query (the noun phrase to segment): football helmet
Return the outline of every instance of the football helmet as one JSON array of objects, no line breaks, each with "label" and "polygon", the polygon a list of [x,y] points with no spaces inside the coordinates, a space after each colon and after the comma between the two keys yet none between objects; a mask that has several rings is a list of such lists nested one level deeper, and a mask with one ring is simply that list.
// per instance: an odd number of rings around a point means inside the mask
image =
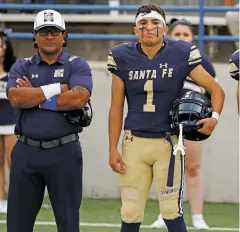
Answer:
[{"label": "football helmet", "polygon": [[179,129],[179,124],[182,124],[183,138],[193,141],[199,141],[207,139],[210,135],[206,135],[196,131],[202,127],[201,125],[197,126],[196,122],[202,119],[211,117],[212,113],[212,108],[210,100],[207,97],[200,93],[193,91],[189,91],[182,95],[182,97],[174,101],[171,112],[172,116],[172,127],[173,131],[178,131]]},{"label": "football helmet", "polygon": [[86,106],[82,109],[78,110],[74,110],[65,112],[63,112],[63,114],[70,123],[78,125],[82,127],[88,127],[91,123],[93,115],[93,112],[90,100],[89,101]]}]

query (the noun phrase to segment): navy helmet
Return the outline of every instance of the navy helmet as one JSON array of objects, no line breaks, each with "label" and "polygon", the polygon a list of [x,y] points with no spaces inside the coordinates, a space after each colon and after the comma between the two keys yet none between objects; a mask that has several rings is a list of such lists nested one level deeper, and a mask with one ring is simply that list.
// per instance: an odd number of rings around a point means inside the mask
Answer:
[{"label": "navy helmet", "polygon": [[196,122],[202,119],[209,118],[211,117],[212,113],[212,109],[211,102],[208,97],[207,97],[200,93],[193,91],[189,91],[182,95],[182,97],[174,101],[171,112],[172,116],[172,127],[173,131],[178,131],[179,129],[179,124],[182,124],[183,128],[183,138],[193,141],[199,141],[207,139],[210,135],[206,135],[196,131],[202,127],[201,125],[197,126]]},{"label": "navy helmet", "polygon": [[71,111],[63,112],[63,114],[69,122],[73,124],[78,125],[81,127],[87,127],[91,124],[92,120],[93,114],[92,108],[90,100],[89,101],[86,106],[82,109],[76,110]]}]

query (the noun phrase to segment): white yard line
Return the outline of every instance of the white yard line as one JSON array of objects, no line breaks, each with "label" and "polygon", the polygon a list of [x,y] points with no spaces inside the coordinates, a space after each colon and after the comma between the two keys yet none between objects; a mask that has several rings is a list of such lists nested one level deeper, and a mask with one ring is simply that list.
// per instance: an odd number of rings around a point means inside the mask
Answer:
[{"label": "white yard line", "polygon": [[[89,227],[102,227],[119,228],[120,226],[120,224],[102,223],[90,223],[82,222],[81,221],[80,226]],[[224,228],[212,227],[214,228],[210,228],[207,230],[205,231],[234,231],[239,232],[240,230],[239,228]],[[48,226],[52,226],[56,225],[55,222],[42,221],[38,221],[34,224],[39,225]],[[142,225],[141,228],[151,229],[149,225]],[[7,222],[4,220],[0,220],[0,224],[4,224]],[[187,229],[192,230],[196,230],[192,227],[188,227]]]}]

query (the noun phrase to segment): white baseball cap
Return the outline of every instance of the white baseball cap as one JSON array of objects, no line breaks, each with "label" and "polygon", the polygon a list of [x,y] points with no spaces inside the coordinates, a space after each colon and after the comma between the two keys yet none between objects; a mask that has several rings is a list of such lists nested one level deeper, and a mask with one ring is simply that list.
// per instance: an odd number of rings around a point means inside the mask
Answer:
[{"label": "white baseball cap", "polygon": [[34,23],[34,31],[36,31],[44,27],[51,26],[59,28],[61,30],[65,31],[65,24],[64,20],[62,16],[59,12],[58,12],[54,10],[49,9],[41,11],[36,15]]}]

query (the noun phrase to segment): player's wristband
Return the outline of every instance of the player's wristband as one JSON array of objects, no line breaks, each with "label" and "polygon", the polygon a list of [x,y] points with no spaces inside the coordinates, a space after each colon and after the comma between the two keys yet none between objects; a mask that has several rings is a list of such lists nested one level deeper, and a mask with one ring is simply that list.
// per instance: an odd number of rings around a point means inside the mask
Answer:
[{"label": "player's wristband", "polygon": [[218,121],[219,121],[220,115],[216,112],[212,112],[212,118],[214,118]]},{"label": "player's wristband", "polygon": [[40,87],[42,90],[46,99],[47,100],[61,93],[61,84],[59,83],[55,83],[53,84],[45,85]]},{"label": "player's wristband", "polygon": [[39,108],[53,111],[58,111],[57,106],[57,96],[53,96],[53,97],[49,99],[46,101],[42,102],[39,106]]}]

